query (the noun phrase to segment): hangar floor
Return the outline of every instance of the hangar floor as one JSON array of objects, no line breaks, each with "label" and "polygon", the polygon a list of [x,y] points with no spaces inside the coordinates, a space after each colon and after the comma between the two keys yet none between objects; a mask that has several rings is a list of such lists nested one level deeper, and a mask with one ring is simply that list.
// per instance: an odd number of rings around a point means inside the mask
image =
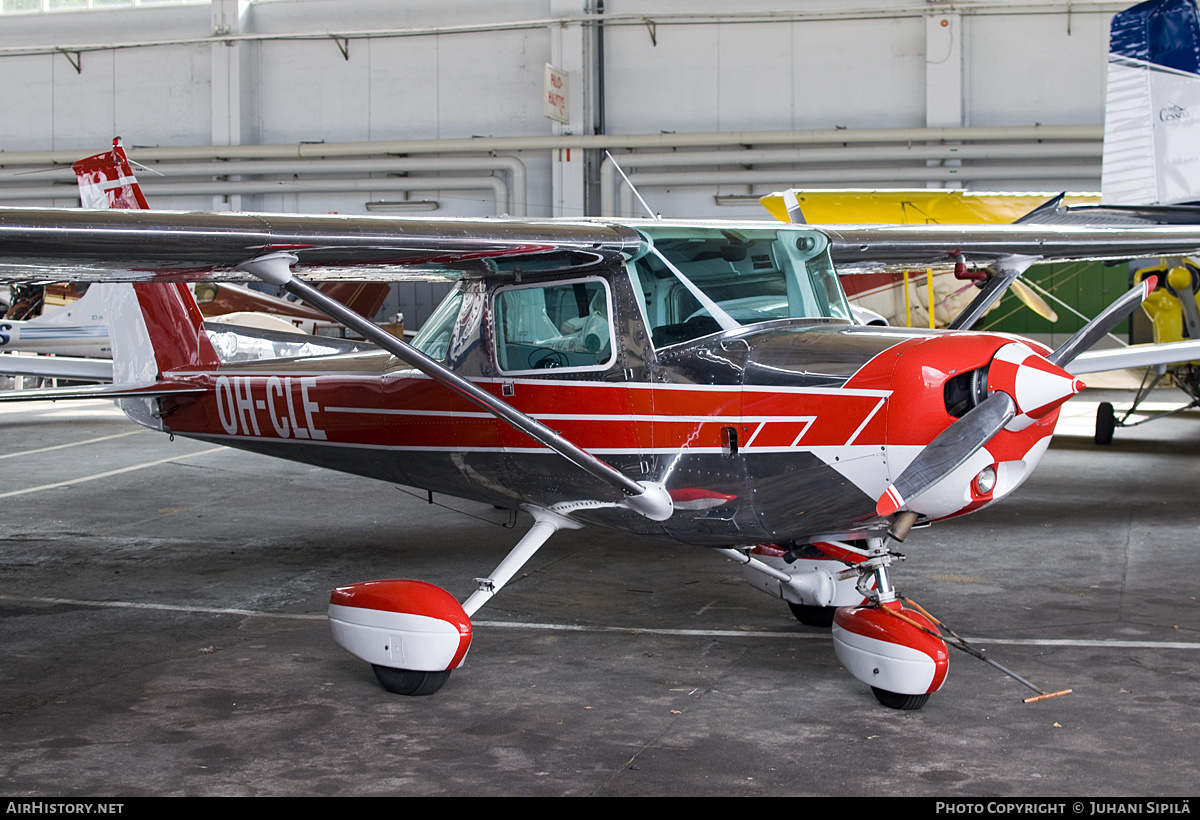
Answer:
[{"label": "hangar floor", "polygon": [[[1049,690],[1074,688],[1072,695],[1024,705],[1025,688],[962,653],[953,653],[948,684],[919,712],[888,711],[838,665],[828,634],[791,621],[785,606],[744,584],[734,563],[702,550],[635,542],[619,534],[587,530],[557,535],[480,615],[469,662],[432,698],[400,698],[381,691],[368,668],[332,643],[323,615],[330,587],[376,577],[415,577],[444,586],[462,599],[517,539],[518,533],[435,505],[391,486],[138,430],[106,403],[0,407],[3,512],[0,534],[0,791],[10,796],[263,795],[742,795],[1135,796],[1196,794],[1200,763],[1195,753],[1200,673],[1200,506],[1200,418],[1193,412],[1117,434],[1109,449],[1090,443],[1094,405],[1106,395],[1077,398],[1041,468],[1017,496],[983,513],[912,533],[904,548],[910,559],[895,570],[898,587],[1005,664]],[[492,508],[439,499],[496,522]]]}]

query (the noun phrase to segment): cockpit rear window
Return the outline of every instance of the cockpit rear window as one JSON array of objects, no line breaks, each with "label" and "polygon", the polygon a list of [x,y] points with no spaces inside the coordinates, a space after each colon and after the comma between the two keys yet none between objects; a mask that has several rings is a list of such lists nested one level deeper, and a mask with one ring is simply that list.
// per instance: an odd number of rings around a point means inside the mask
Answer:
[{"label": "cockpit rear window", "polygon": [[463,291],[457,289],[449,293],[413,339],[412,346],[434,359],[440,361],[445,361],[454,332],[464,296]]}]

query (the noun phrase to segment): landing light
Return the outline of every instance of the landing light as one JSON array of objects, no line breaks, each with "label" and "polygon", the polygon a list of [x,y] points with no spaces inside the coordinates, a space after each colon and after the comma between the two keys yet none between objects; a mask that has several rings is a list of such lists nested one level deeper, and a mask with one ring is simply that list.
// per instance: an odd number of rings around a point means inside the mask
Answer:
[{"label": "landing light", "polygon": [[988,466],[981,471],[974,479],[974,488],[978,495],[983,496],[988,495],[994,489],[996,482],[996,472],[993,466]]}]

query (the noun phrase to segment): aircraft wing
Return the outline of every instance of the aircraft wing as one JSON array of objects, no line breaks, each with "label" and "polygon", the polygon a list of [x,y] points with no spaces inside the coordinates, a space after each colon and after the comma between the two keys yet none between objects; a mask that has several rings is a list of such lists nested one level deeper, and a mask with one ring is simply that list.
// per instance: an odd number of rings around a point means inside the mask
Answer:
[{"label": "aircraft wing", "polygon": [[0,209],[0,279],[11,281],[251,281],[255,278],[237,269],[241,262],[273,252],[289,252],[299,259],[295,272],[313,280],[395,281],[453,279],[472,269],[484,273],[584,268],[620,258],[640,248],[640,235],[617,224],[481,220],[411,220],[383,217],[325,215],[313,216],[126,210]]},{"label": "aircraft wing", "polygon": [[0,374],[16,376],[27,376],[64,379],[76,381],[87,381],[104,382],[112,380],[112,361],[107,359],[61,356],[50,356],[16,353],[2,353],[0,357]]},{"label": "aircraft wing", "polygon": [[1160,344],[1143,344],[1120,348],[1088,351],[1080,354],[1065,369],[1074,375],[1118,369],[1147,367],[1172,364],[1200,360],[1200,341],[1194,340]]},{"label": "aircraft wing", "polygon": [[1097,203],[1100,197],[1086,194],[1055,195],[1051,192],[1023,194],[994,193],[949,189],[863,189],[817,190],[792,189],[785,192],[777,192],[761,197],[760,201],[769,213],[782,222],[800,222],[816,224],[953,224],[1007,224],[1017,222],[1052,199],[1065,207]]},{"label": "aircraft wing", "polygon": [[44,388],[12,391],[0,391],[0,402],[55,400],[144,398],[191,394],[198,395],[205,393],[205,388],[186,382],[165,380],[150,384],[99,385],[87,387]]},{"label": "aircraft wing", "polygon": [[[425,219],[362,216],[237,214],[231,213],[0,208],[0,281],[174,281],[253,280],[238,265],[276,251],[296,255],[295,273],[308,280],[447,280],[471,273],[501,275],[584,269],[616,263],[643,251],[645,241],[636,229],[639,221],[528,221]],[[1200,226],[1182,225],[1112,228],[1005,225],[903,225],[895,226],[841,226],[821,229],[830,237],[832,258],[841,273],[950,268],[960,262],[993,268],[1016,256],[1046,260],[1119,259],[1200,254]],[[719,225],[733,231],[763,224],[730,222]]]},{"label": "aircraft wing", "polygon": [[1008,225],[977,225],[961,226],[939,225],[862,226],[822,228],[831,238],[831,253],[840,273],[869,273],[951,268],[960,258],[967,263],[985,267],[995,267],[1007,258],[1017,256],[1049,261],[1121,259],[1194,254],[1200,237],[1200,226],[1151,226],[1117,228]]},{"label": "aircraft wing", "polygon": [[[272,358],[301,357],[357,352],[372,347],[368,343],[357,340],[280,333],[236,325],[205,323],[211,341],[222,353],[226,361],[243,361]],[[113,364],[111,359],[42,355],[7,352],[0,354],[0,375],[37,377],[89,382],[111,382],[113,378]],[[31,398],[62,398],[45,394]],[[113,395],[104,397],[118,398],[125,397]]]}]

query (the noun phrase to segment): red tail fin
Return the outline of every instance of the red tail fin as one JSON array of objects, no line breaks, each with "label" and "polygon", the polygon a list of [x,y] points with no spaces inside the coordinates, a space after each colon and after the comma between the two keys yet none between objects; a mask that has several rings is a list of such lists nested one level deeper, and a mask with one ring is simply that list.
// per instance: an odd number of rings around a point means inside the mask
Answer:
[{"label": "red tail fin", "polygon": [[112,150],[76,161],[72,167],[76,174],[83,209],[149,209],[148,204],[132,171],[119,137],[114,139]]},{"label": "red tail fin", "polygon": [[388,283],[348,282],[325,282],[318,286],[320,290],[364,316],[372,318],[378,313],[391,288]]},{"label": "red tail fin", "polygon": [[202,326],[203,319],[189,285],[181,283],[161,284],[135,283],[134,287],[159,374],[164,374],[181,367],[218,367],[220,360]]}]

